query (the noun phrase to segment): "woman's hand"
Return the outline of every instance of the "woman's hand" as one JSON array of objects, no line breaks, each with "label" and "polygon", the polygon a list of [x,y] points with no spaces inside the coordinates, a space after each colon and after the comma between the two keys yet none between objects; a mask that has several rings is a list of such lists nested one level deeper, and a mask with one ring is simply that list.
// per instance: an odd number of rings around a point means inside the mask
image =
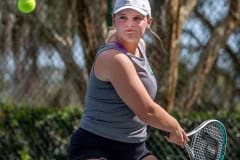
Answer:
[{"label": "woman's hand", "polygon": [[178,145],[182,147],[183,147],[185,142],[188,141],[189,141],[189,140],[185,132],[181,127],[180,124],[176,129],[175,131],[171,132],[170,132],[168,136],[165,136],[166,139],[170,142]]}]

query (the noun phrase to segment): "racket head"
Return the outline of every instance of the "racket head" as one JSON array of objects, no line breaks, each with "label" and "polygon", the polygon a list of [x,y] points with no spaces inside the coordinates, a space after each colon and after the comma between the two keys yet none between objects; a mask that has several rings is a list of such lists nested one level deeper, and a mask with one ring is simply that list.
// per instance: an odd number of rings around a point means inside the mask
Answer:
[{"label": "racket head", "polygon": [[222,122],[218,121],[219,120],[211,119],[213,120],[209,120],[205,121],[193,130],[186,135],[190,138],[190,143],[186,144],[185,148],[191,160],[223,160],[224,158],[226,148],[227,140],[227,135],[226,130]]}]

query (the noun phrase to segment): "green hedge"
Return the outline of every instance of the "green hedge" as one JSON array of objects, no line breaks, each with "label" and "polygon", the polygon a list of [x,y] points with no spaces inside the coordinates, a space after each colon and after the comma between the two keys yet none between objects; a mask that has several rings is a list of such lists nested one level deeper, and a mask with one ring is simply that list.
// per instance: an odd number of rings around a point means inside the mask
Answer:
[{"label": "green hedge", "polygon": [[[67,160],[67,150],[71,134],[79,127],[79,122],[81,117],[82,111],[80,107],[67,107],[59,109],[60,108],[44,107],[30,107],[2,105],[0,103],[0,159],[7,160]],[[204,112],[194,112],[183,115],[176,113],[174,114],[180,122],[186,131],[189,131],[199,124],[204,120],[214,118],[221,120],[226,126],[228,134],[228,145],[225,159],[233,160],[240,158],[240,127],[239,125],[240,117],[239,113],[232,113],[230,114],[222,112],[215,113],[211,112],[208,113]],[[178,160],[186,159],[186,153],[179,147],[169,143],[160,135],[158,130],[151,128],[149,129],[150,135],[149,140],[147,144],[157,157],[162,160]]]},{"label": "green hedge", "polygon": [[79,121],[81,116],[82,110],[78,107],[68,107],[61,109],[57,108],[35,107],[24,107],[4,106],[0,106],[0,159],[7,160],[15,159],[28,160],[33,159],[33,160],[56,159],[66,159],[67,152],[67,148],[69,141],[70,136],[75,129],[79,126]]}]

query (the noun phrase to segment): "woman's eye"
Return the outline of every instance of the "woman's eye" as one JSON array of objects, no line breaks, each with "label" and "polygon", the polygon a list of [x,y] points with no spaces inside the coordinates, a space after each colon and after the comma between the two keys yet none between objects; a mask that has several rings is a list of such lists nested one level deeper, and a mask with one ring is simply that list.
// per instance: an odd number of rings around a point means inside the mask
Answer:
[{"label": "woman's eye", "polygon": [[134,17],[134,20],[140,21],[144,18],[141,17]]},{"label": "woman's eye", "polygon": [[123,20],[128,19],[124,16],[120,16],[119,19],[121,20]]}]

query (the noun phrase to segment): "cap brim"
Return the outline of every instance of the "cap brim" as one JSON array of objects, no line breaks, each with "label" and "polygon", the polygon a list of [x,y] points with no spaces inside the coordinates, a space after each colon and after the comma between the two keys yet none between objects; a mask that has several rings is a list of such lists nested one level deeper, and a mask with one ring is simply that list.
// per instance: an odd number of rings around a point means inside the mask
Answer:
[{"label": "cap brim", "polygon": [[132,9],[136,11],[145,16],[149,14],[145,11],[141,9],[131,6],[123,6],[125,7],[121,7],[114,11],[113,13],[115,14],[123,10],[128,9]]}]

